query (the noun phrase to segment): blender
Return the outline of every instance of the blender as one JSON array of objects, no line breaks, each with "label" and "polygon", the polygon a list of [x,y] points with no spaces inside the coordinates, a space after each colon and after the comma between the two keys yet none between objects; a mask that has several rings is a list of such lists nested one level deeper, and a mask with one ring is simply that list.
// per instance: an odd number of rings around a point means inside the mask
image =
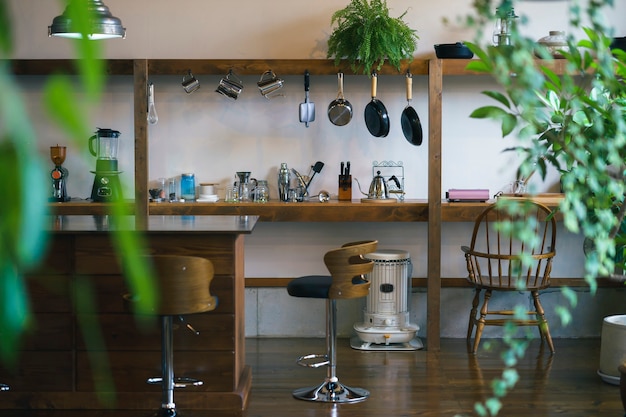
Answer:
[{"label": "blender", "polygon": [[50,197],[50,201],[55,202],[66,202],[70,200],[66,190],[66,183],[69,176],[68,170],[62,166],[66,157],[66,147],[57,145],[55,146],[50,146],[50,156],[55,166],[51,172],[52,184],[52,196]]},{"label": "blender", "polygon": [[121,198],[121,185],[119,180],[119,176],[117,155],[120,132],[115,130],[99,128],[95,135],[89,138],[89,150],[92,155],[96,156],[96,170],[91,172],[95,174],[94,182],[91,195],[91,199],[95,202],[108,202]]}]

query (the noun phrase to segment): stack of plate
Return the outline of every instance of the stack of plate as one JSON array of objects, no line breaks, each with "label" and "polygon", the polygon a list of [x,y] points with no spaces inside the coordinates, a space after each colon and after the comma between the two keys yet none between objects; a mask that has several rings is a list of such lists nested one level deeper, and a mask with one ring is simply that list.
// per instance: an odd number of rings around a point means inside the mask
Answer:
[{"label": "stack of plate", "polygon": [[209,194],[211,195],[204,194],[200,194],[198,197],[197,202],[215,202],[219,201],[219,196],[216,194]]}]

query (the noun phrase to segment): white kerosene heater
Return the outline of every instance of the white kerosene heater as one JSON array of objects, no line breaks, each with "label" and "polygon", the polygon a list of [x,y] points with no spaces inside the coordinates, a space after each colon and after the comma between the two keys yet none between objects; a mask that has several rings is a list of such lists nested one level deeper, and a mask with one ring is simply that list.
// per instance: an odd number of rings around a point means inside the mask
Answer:
[{"label": "white kerosene heater", "polygon": [[366,299],[363,322],[354,324],[356,336],[351,338],[351,348],[362,350],[417,350],[423,348],[421,340],[416,336],[419,329],[418,325],[410,323],[411,284],[412,266],[409,253],[403,250],[383,249],[363,256],[375,262],[372,272],[366,276],[370,281],[370,291]]}]

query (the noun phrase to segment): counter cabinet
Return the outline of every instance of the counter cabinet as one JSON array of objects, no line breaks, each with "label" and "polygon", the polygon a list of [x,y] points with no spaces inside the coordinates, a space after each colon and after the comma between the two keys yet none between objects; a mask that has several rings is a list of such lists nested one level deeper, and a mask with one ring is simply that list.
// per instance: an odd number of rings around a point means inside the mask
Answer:
[{"label": "counter cabinet", "polygon": [[[35,326],[27,334],[20,353],[18,370],[0,366],[0,379],[11,387],[0,403],[0,410],[23,409],[103,409],[107,407],[142,410],[158,410],[161,398],[161,386],[146,384],[147,378],[161,375],[161,338],[158,316],[132,316],[132,308],[123,296],[129,290],[116,256],[109,231],[100,229],[91,216],[66,216],[52,232],[49,255],[38,269],[29,273],[27,279],[33,310]],[[185,376],[202,380],[204,385],[176,391],[175,398],[178,407],[187,410],[226,410],[229,415],[241,415],[247,406],[252,377],[250,367],[245,364],[244,236],[252,231],[257,219],[251,216],[245,223],[237,216],[203,216],[195,220],[195,228],[189,228],[189,217],[153,216],[144,235],[151,254],[173,254],[204,257],[212,261],[215,271],[210,292],[219,299],[217,309],[206,313],[187,315],[185,319],[199,334],[192,333],[183,325],[177,325],[174,334],[176,376]],[[87,303],[75,303],[80,298]]]}]

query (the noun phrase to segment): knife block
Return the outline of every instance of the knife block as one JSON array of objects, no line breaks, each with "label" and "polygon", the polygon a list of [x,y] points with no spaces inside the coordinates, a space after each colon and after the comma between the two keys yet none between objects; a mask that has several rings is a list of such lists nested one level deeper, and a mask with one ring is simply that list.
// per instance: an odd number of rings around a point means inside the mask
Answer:
[{"label": "knife block", "polygon": [[352,176],[350,175],[347,176],[343,175],[339,175],[338,184],[338,201],[352,201]]}]

